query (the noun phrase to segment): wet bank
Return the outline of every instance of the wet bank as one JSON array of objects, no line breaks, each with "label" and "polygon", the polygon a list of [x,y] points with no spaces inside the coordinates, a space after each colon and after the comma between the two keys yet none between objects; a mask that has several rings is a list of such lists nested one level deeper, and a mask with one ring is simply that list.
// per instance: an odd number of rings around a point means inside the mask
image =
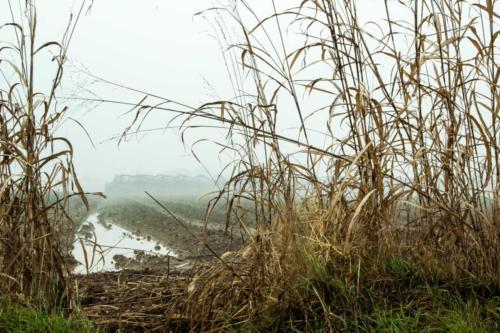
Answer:
[{"label": "wet bank", "polygon": [[139,255],[155,257],[176,256],[175,252],[162,244],[159,240],[131,233],[130,231],[115,224],[111,223],[103,223],[99,221],[98,213],[92,213],[80,227],[77,233],[77,237],[72,254],[77,263],[73,273],[91,273],[117,270],[126,267],[126,259],[133,259]]}]

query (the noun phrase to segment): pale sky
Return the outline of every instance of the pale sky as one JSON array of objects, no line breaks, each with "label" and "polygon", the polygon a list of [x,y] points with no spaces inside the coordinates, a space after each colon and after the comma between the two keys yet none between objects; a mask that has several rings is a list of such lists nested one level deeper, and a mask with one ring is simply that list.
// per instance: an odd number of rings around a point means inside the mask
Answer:
[{"label": "pale sky", "polygon": [[[209,101],[232,97],[233,92],[227,78],[221,50],[216,40],[211,36],[212,29],[205,19],[193,15],[214,5],[214,0],[187,0],[182,2],[163,0],[95,0],[91,12],[81,18],[69,50],[70,63],[66,69],[63,92],[66,96],[89,96],[85,88],[103,98],[123,101],[138,102],[142,95],[100,84],[95,84],[92,79],[80,72],[84,67],[99,77],[195,106]],[[133,139],[117,147],[116,141],[101,143],[121,133],[131,120],[131,116],[121,116],[129,109],[106,104],[89,111],[88,106],[68,102],[72,107],[69,115],[84,125],[95,144],[95,149],[82,130],[73,121],[67,121],[60,131],[72,140],[75,150],[75,160],[79,177],[89,190],[102,190],[104,183],[111,180],[116,174],[162,174],[166,173],[194,175],[205,172],[190,154],[190,147],[182,145],[178,131],[170,130]],[[60,40],[68,21],[70,13],[77,10],[82,0],[37,0],[39,41]],[[363,0],[360,13],[362,20],[367,21],[383,14],[383,0]],[[196,151],[210,170],[216,173],[223,165],[217,161],[217,148],[206,145]],[[151,117],[148,127],[164,126],[168,118],[167,114],[159,113]],[[272,2],[261,0],[248,0],[259,13],[265,14]],[[0,4],[0,24],[10,21],[6,0]],[[289,5],[291,1],[282,0],[278,3]],[[13,5],[17,4],[17,0],[11,0]]]},{"label": "pale sky", "polygon": [[[200,18],[193,18],[194,13],[210,6],[210,0],[185,1],[180,6],[178,2],[155,0],[96,0],[91,12],[82,18],[69,51],[70,59],[78,66],[84,66],[98,76],[152,93],[171,98],[196,106],[213,98],[205,80],[214,86],[219,93],[227,92],[227,87],[220,75],[224,73],[223,60],[217,42],[208,36],[210,27]],[[120,116],[129,109],[104,104],[89,113],[77,110],[77,118],[84,125],[96,145],[95,150],[76,125],[67,125],[75,134],[67,134],[74,137],[76,162],[81,180],[89,187],[97,189],[116,174],[147,174],[180,173],[192,175],[204,172],[191,155],[189,148],[183,145],[176,129],[132,139],[118,147],[116,141],[101,143],[102,141],[121,133],[131,120],[130,116]],[[87,87],[102,98],[138,102],[142,95],[135,94],[101,85],[91,85]],[[65,18],[44,13],[49,7],[60,8],[57,4],[69,3],[69,0],[41,0],[39,4],[41,16]],[[92,81],[76,72],[70,74],[75,82],[83,83]],[[158,117],[154,127],[166,124],[167,114]],[[209,155],[204,157],[208,164],[214,164]]]},{"label": "pale sky", "polygon": [[[94,84],[92,79],[81,73],[79,69],[86,68],[94,74],[112,81],[170,98],[195,106],[214,98],[214,92],[228,97],[229,87],[223,78],[225,71],[220,49],[216,41],[210,36],[211,28],[203,18],[193,16],[196,12],[211,7],[212,1],[202,0],[178,2],[157,0],[96,0],[91,12],[81,17],[69,49],[70,64],[66,67],[63,94],[90,96],[82,92],[82,88],[89,89],[101,98],[133,102],[137,102],[143,96],[100,84]],[[174,173],[193,175],[204,172],[190,153],[190,149],[181,143],[178,131],[172,130],[132,139],[118,147],[116,141],[101,143],[103,141],[121,133],[131,120],[130,116],[121,116],[129,109],[110,105],[102,105],[89,112],[86,107],[71,102],[72,107],[68,115],[83,124],[94,142],[95,149],[78,125],[70,120],[66,122],[60,132],[71,139],[75,150],[75,161],[80,179],[91,190],[101,190],[105,182],[111,180],[115,174],[153,174]],[[38,41],[60,40],[68,23],[70,12],[76,13],[82,0],[38,0]],[[0,25],[11,21],[6,0],[0,4]],[[155,127],[164,125],[167,117],[163,114],[154,120]],[[15,15],[19,14],[17,0],[11,0]],[[203,157],[213,166],[213,152]],[[70,103],[60,100],[64,104]]]}]

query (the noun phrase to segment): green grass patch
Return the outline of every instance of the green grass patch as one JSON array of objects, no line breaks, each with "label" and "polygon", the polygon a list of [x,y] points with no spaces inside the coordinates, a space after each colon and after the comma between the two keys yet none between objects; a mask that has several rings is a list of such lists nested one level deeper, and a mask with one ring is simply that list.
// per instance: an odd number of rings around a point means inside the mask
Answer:
[{"label": "green grass patch", "polygon": [[49,312],[37,310],[30,307],[10,304],[0,301],[0,332],[9,333],[82,333],[99,332],[88,320],[76,315],[65,316],[62,312]]},{"label": "green grass patch", "polygon": [[264,311],[264,316],[235,326],[237,331],[267,332],[357,332],[361,333],[376,332],[398,333],[413,332],[435,332],[478,333],[500,332],[500,299],[497,288],[488,283],[474,278],[466,279],[453,283],[449,281],[441,281],[426,276],[417,263],[406,257],[391,256],[381,261],[366,262],[366,266],[358,270],[358,265],[346,259],[337,259],[326,267],[312,256],[304,263],[310,268],[303,271],[312,272],[308,280],[305,275],[296,288],[291,287],[288,296],[282,295],[280,301]]}]

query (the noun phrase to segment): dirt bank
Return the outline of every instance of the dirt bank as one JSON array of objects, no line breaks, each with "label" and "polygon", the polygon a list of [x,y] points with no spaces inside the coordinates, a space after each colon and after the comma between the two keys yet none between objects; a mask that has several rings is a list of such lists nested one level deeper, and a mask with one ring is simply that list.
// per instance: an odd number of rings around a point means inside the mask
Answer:
[{"label": "dirt bank", "polygon": [[[120,226],[139,236],[153,239],[171,249],[182,259],[195,257],[200,258],[213,256],[212,250],[220,255],[228,251],[233,251],[240,248],[244,242],[239,229],[228,229],[227,231],[220,227],[223,222],[218,221],[219,227],[206,229],[199,224],[200,220],[197,215],[191,216],[186,216],[190,211],[183,206],[183,215],[176,213],[177,219],[166,214],[153,206],[132,200],[112,201],[99,210],[99,220],[104,223],[112,223]],[[180,205],[170,203],[173,211],[180,210]],[[138,262],[143,261],[148,256],[144,255]],[[191,211],[196,213],[196,209]],[[205,242],[210,248],[206,247]]]}]

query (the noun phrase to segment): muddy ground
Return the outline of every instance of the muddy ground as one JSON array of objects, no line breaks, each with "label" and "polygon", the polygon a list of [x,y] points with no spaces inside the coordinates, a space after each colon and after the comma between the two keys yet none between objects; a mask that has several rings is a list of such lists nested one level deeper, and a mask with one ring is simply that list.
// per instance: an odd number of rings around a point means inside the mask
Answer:
[{"label": "muddy ground", "polygon": [[[204,219],[207,205],[202,202],[174,201],[160,201],[174,216],[153,202],[130,199],[116,199],[103,201],[97,210],[100,223],[104,225],[115,224],[131,232],[131,235],[155,241],[175,252],[175,257],[151,255],[142,251],[136,251],[133,258],[122,256],[115,256],[113,260],[117,269],[124,269],[138,271],[153,271],[165,272],[172,265],[189,267],[191,261],[206,261],[230,251],[235,251],[241,247],[246,237],[238,225],[231,221],[227,222],[225,209],[215,209],[206,227]],[[81,237],[92,236],[91,232],[83,230],[77,236]]]},{"label": "muddy ground", "polygon": [[182,272],[173,269],[168,273],[156,274],[149,272],[132,271],[128,270],[116,272],[106,272],[79,276],[74,280],[77,287],[81,313],[106,332],[160,332],[171,331],[166,327],[171,327],[176,331],[181,330],[187,319],[183,317],[180,311],[176,310],[175,305],[181,297],[185,297],[189,278]]},{"label": "muddy ground", "polygon": [[[151,255],[142,251],[136,251],[133,258],[117,255],[112,258],[118,271],[74,276],[74,282],[77,287],[77,294],[82,313],[100,327],[113,332],[124,332],[165,331],[166,326],[178,331],[188,322],[176,305],[180,298],[185,298],[189,282],[195,269],[201,265],[210,265],[212,260],[217,260],[214,254],[221,255],[228,251],[238,250],[245,241],[238,226],[226,225],[226,215],[223,209],[216,210],[212,216],[211,223],[205,229],[203,218],[205,214],[206,204],[200,203],[161,201],[175,216],[175,218],[150,202],[130,199],[104,201],[97,210],[99,222],[104,225],[114,224],[128,230],[134,236],[156,241],[174,251],[176,256],[163,256]],[[83,230],[78,236],[85,237],[85,233],[92,237],[90,230]]]},{"label": "muddy ground", "polygon": [[[176,217],[171,216],[150,202],[129,199],[108,200],[95,209],[99,215],[99,222],[104,225],[115,224],[131,232],[132,236],[140,237],[155,241],[174,251],[176,256],[160,256],[148,254],[143,251],[136,251],[133,258],[117,255],[112,258],[118,271],[95,273],[84,275],[74,275],[74,282],[77,287],[77,293],[82,313],[100,327],[108,331],[125,332],[164,331],[166,326],[180,330],[187,321],[176,307],[178,299],[186,296],[187,288],[193,273],[193,268],[211,264],[216,258],[215,253],[219,256],[228,251],[234,251],[240,248],[244,241],[240,227],[226,224],[226,213],[223,209],[216,210],[212,216],[211,223],[205,229],[203,219],[205,215],[206,204],[201,203],[166,201],[161,201]],[[93,236],[89,230],[83,230],[77,237]]]}]

